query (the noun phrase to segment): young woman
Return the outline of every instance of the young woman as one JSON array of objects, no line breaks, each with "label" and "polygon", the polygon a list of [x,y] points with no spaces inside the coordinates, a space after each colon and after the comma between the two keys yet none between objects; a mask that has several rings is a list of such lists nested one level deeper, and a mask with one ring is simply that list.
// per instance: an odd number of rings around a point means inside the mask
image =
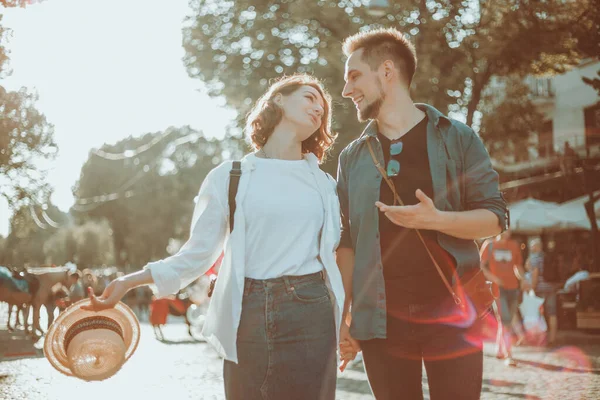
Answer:
[{"label": "young woman", "polygon": [[[224,378],[226,399],[335,399],[336,347],[344,298],[342,280],[334,256],[340,237],[340,214],[334,179],[319,169],[319,165],[335,138],[331,131],[331,98],[316,79],[306,74],[281,78],[259,99],[247,118],[246,132],[256,152],[243,157],[234,216],[229,215],[228,190],[232,162],[225,162],[210,172],[201,186],[192,220],[190,238],[177,255],[146,265],[144,269],[111,282],[100,297],[91,296],[92,310],[112,307],[133,287],[155,283],[159,296],[175,293],[207,271],[224,249],[224,259],[214,291],[203,333],[206,338],[224,358]],[[234,228],[230,234],[229,218],[233,218]]]}]

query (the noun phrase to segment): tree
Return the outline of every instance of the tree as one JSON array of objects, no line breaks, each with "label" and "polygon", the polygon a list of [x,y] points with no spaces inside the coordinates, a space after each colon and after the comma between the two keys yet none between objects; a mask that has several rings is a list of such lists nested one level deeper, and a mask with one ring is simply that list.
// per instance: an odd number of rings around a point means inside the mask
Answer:
[{"label": "tree", "polygon": [[[480,105],[482,94],[492,76],[533,73],[537,74],[561,72],[570,65],[576,64],[584,51],[577,47],[578,40],[568,30],[584,12],[595,6],[594,2],[586,0],[575,3],[559,0],[539,1],[515,0],[498,2],[486,0],[471,2],[460,0],[430,1],[404,0],[390,5],[384,17],[373,17],[361,1],[350,0],[301,2],[292,0],[270,1],[242,0],[238,1],[196,0],[192,3],[193,13],[188,19],[184,31],[185,64],[190,76],[206,81],[211,96],[224,96],[229,104],[243,117],[256,99],[264,92],[270,80],[284,73],[309,72],[323,79],[334,98],[334,130],[341,133],[331,160],[335,161],[337,153],[360,133],[353,106],[341,99],[344,63],[340,45],[344,38],[368,27],[388,26],[399,27],[415,42],[419,56],[418,72],[413,85],[413,99],[433,104],[443,112],[462,113],[470,125]],[[331,163],[325,168],[331,172],[336,168]]]},{"label": "tree", "polygon": [[13,208],[23,203],[24,200],[32,196],[40,197],[39,192],[48,193],[47,188],[43,181],[43,177],[37,164],[41,159],[49,159],[54,157],[57,149],[53,139],[53,126],[47,123],[46,119],[35,107],[36,96],[23,89],[16,92],[9,92],[0,86],[0,191],[3,196]]},{"label": "tree", "polygon": [[110,225],[114,247],[114,260],[117,265],[123,267],[130,265],[138,267],[149,261],[165,257],[169,239],[186,240],[189,234],[189,224],[194,205],[193,201],[206,174],[224,159],[241,157],[239,143],[235,140],[208,140],[188,126],[145,135],[139,138],[127,138],[114,145],[104,145],[100,151],[93,152],[82,168],[81,176],[73,191],[77,199],[72,211],[80,223],[92,219],[105,219]]},{"label": "tree", "polygon": [[489,94],[484,104],[480,135],[490,150],[492,157],[499,159],[496,155],[509,153],[515,155],[516,161],[521,161],[529,159],[528,146],[522,144],[528,140],[530,134],[541,132],[544,122],[544,116],[530,99],[530,89],[518,76],[504,80],[503,97],[493,92]]},{"label": "tree", "polygon": [[107,220],[101,221],[89,221],[75,229],[75,236],[77,244],[77,249],[74,261],[80,269],[87,268],[92,268],[100,266],[104,264],[111,265],[114,260],[114,252],[112,238],[112,232]]},{"label": "tree", "polygon": [[[47,122],[46,117],[35,108],[37,95],[30,93],[24,88],[14,92],[8,91],[0,85],[0,194],[7,199],[10,207],[15,209],[21,205],[28,203],[28,198],[33,197],[42,198],[50,191],[43,181],[43,177],[39,170],[39,161],[43,159],[50,159],[56,155],[57,147],[53,140],[53,126]],[[8,67],[9,58],[4,45],[0,45],[0,78],[10,74]],[[5,7],[23,7],[33,1],[19,0],[2,0],[0,3]],[[0,25],[0,41],[6,43],[8,30]]]},{"label": "tree", "polygon": [[5,265],[7,264],[6,259],[6,253],[5,255],[6,249],[6,238],[0,235],[0,266]]},{"label": "tree", "polygon": [[10,233],[6,239],[5,244],[4,261],[9,265],[20,267],[26,264],[33,265],[40,265],[46,262],[44,247],[45,242],[57,232],[58,227],[65,226],[69,223],[69,217],[53,205],[47,202],[45,207],[30,205],[24,205],[15,210],[10,221]]},{"label": "tree", "polygon": [[48,264],[63,265],[69,262],[75,262],[76,260],[77,249],[76,228],[72,225],[68,225],[58,230],[44,242],[43,250],[44,254],[44,262]]}]

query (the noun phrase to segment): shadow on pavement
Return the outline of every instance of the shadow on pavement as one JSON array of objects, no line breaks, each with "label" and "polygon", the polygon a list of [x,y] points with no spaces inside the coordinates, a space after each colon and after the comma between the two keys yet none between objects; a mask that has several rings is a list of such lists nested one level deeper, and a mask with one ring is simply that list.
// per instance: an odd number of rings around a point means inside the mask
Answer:
[{"label": "shadow on pavement", "polygon": [[342,390],[347,392],[351,392],[361,394],[370,395],[371,391],[369,386],[367,382],[362,380],[358,380],[340,377],[337,377],[337,387]]},{"label": "shadow on pavement", "polygon": [[573,368],[542,363],[541,362],[527,361],[529,360],[514,359],[521,365],[527,365],[549,371],[558,372],[570,372],[587,374],[600,375],[600,370],[596,369],[591,369]]},{"label": "shadow on pavement", "polygon": [[484,387],[482,390],[482,394],[487,393],[492,393],[495,395],[506,395],[510,397],[512,399],[518,399],[537,400],[542,400],[542,398],[537,396],[527,394],[515,393],[507,393],[495,391],[493,391],[489,389]]},{"label": "shadow on pavement", "polygon": [[198,340],[191,338],[186,339],[172,340],[167,339],[159,340],[157,339],[159,342],[168,345],[176,345],[189,344],[206,343],[206,341],[204,340]]},{"label": "shadow on pavement", "polygon": [[[43,339],[36,340],[21,330],[10,331],[6,330],[0,330],[0,362],[20,359],[35,358],[43,357],[43,353],[42,349],[43,345]],[[42,346],[37,346],[36,343],[41,341]]]},{"label": "shadow on pavement", "polygon": [[526,386],[522,383],[519,383],[502,380],[494,379],[483,379],[483,385],[488,385],[498,387],[517,387],[522,386],[520,387]]}]

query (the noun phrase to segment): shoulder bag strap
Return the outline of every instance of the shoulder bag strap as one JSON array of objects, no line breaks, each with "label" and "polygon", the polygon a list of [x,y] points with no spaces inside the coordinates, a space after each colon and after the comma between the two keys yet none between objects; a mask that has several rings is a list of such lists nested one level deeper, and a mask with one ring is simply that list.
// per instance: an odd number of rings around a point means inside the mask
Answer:
[{"label": "shoulder bag strap", "polygon": [[241,161],[234,161],[232,167],[230,171],[229,194],[229,206],[230,214],[229,218],[230,232],[232,232],[234,227],[234,216],[236,208],[236,200],[235,200],[238,189],[240,178],[242,174],[241,165]]},{"label": "shoulder bag strap", "polygon": [[[386,172],[377,159],[373,150],[371,143],[370,138],[367,138],[367,143],[369,151],[376,168],[377,168],[383,178],[393,193],[394,199],[394,205],[404,206],[404,203],[396,191],[394,183],[388,177]],[[414,229],[421,242],[422,242],[430,258],[437,270],[446,287],[457,305],[460,305],[462,302],[459,296],[455,293],[440,267],[430,251],[426,243],[418,229]]]}]

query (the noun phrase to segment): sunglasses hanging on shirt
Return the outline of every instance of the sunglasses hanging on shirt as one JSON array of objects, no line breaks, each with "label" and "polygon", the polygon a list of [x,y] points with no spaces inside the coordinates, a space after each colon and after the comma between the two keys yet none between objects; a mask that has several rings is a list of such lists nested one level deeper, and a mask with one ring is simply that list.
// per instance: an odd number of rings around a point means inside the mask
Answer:
[{"label": "sunglasses hanging on shirt", "polygon": [[394,177],[398,175],[400,171],[400,162],[392,157],[402,154],[403,147],[403,142],[398,139],[391,142],[390,147],[390,158],[387,164],[386,172],[388,177]]}]

